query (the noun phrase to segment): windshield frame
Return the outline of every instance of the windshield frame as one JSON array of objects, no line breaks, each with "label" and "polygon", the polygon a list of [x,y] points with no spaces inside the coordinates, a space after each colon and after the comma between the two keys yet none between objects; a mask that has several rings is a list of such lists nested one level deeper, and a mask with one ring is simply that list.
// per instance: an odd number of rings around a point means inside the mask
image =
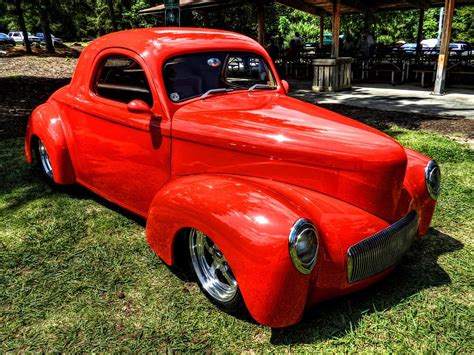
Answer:
[{"label": "windshield frame", "polygon": [[248,88],[241,88],[230,87],[232,90],[215,95],[223,95],[242,92],[251,92],[253,93],[263,91],[268,91],[277,92],[281,91],[281,86],[279,77],[273,65],[264,53],[259,53],[258,51],[229,48],[230,49],[216,50],[206,50],[204,49],[196,51],[177,53],[166,58],[162,61],[161,68],[161,74],[163,85],[163,91],[168,103],[175,105],[182,105],[194,101],[202,99],[202,94],[196,95],[177,101],[173,101],[170,97],[166,83],[165,74],[165,66],[173,59],[191,56],[196,56],[217,53],[225,55],[225,59],[219,76],[222,77],[230,55],[246,54],[253,55],[261,60],[262,60],[269,75],[274,83],[274,85],[271,89],[261,90],[255,90],[249,91]]}]

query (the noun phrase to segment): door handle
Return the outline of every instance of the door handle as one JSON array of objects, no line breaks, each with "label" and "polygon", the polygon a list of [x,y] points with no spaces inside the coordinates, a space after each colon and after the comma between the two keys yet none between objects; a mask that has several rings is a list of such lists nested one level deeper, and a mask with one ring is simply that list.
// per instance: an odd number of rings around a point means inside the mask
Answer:
[{"label": "door handle", "polygon": [[162,118],[162,116],[152,115],[147,115],[144,117],[132,117],[128,118],[126,124],[133,128],[143,131],[148,132],[155,132],[160,129],[160,125]]}]

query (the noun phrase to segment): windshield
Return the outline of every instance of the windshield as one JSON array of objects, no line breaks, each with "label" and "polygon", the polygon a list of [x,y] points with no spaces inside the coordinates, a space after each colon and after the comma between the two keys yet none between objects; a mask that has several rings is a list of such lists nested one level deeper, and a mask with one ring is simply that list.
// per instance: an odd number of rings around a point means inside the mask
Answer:
[{"label": "windshield", "polygon": [[199,53],[175,57],[168,60],[163,67],[163,76],[168,96],[172,102],[180,102],[195,97],[200,96],[212,90],[218,89],[241,90],[247,90],[259,84],[261,88],[276,89],[276,82],[274,76],[265,60],[257,54],[253,53],[231,52],[210,52],[208,53]]}]

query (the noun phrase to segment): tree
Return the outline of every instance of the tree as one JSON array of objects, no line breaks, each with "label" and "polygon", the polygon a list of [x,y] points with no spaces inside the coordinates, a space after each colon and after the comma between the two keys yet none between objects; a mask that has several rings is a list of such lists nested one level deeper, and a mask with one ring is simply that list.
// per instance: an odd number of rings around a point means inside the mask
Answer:
[{"label": "tree", "polygon": [[49,0],[39,0],[39,9],[41,26],[43,30],[43,33],[46,45],[47,51],[51,54],[55,52],[54,45],[52,38],[50,27],[50,23],[48,15],[48,11],[51,7],[51,4]]},{"label": "tree", "polygon": [[115,15],[114,7],[114,3],[113,0],[107,0],[107,6],[109,10],[111,22],[112,22],[112,29],[114,32],[118,30],[117,23]]},{"label": "tree", "polygon": [[27,55],[28,54],[32,54],[31,44],[30,43],[28,35],[28,32],[26,28],[25,22],[21,0],[14,0],[15,8],[18,18],[18,23],[23,34],[25,47]]}]

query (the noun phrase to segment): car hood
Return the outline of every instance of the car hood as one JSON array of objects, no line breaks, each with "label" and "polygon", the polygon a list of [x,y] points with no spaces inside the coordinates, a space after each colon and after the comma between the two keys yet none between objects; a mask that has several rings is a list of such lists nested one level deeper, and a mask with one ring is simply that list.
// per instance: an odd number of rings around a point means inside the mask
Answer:
[{"label": "car hood", "polygon": [[173,117],[172,134],[177,141],[197,143],[214,149],[216,159],[203,154],[192,158],[181,157],[175,164],[178,173],[214,172],[242,174],[277,180],[305,187],[336,197],[365,209],[388,220],[393,219],[401,191],[406,168],[407,156],[402,146],[385,134],[361,123],[325,109],[280,94],[265,92],[243,92],[212,96],[206,99],[191,102],[178,110]]}]

